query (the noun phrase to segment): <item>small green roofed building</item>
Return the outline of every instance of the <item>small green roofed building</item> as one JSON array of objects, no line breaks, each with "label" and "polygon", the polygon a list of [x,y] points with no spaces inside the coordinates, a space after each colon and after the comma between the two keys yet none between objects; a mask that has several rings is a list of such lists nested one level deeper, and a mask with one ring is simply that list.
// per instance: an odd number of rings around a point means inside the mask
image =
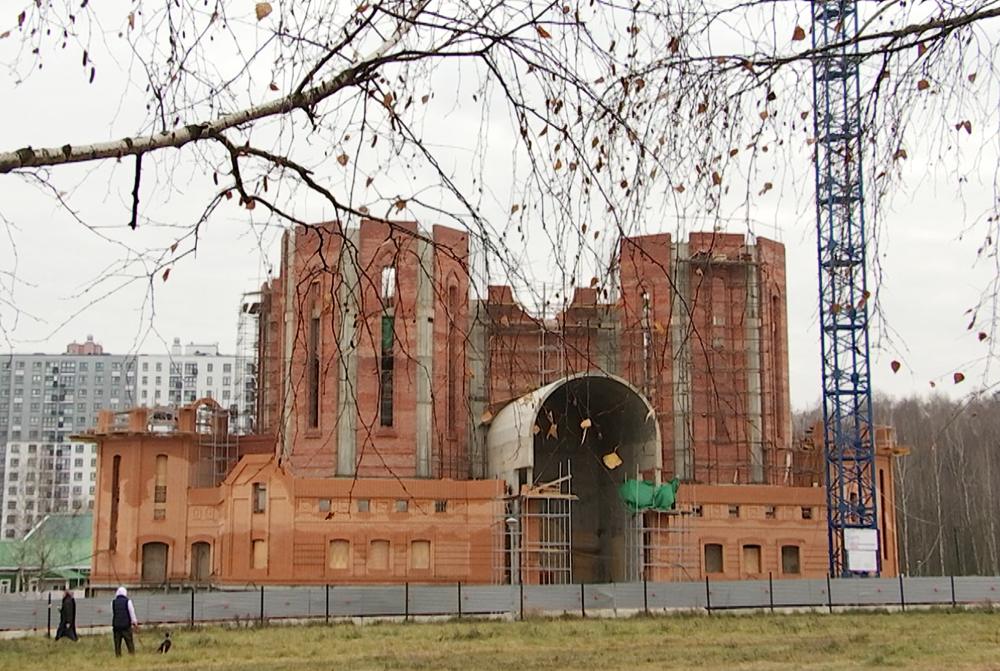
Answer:
[{"label": "small green roofed building", "polygon": [[49,514],[27,533],[23,540],[0,541],[0,593],[32,591],[42,592],[46,591],[83,588],[88,582],[91,564],[93,513],[70,514]]}]

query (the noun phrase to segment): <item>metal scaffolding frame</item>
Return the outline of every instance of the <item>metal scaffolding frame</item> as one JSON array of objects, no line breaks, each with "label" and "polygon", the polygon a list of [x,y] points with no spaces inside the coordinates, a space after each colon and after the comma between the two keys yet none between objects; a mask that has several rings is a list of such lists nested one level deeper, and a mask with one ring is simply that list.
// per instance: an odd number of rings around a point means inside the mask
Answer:
[{"label": "metal scaffolding frame", "polygon": [[696,552],[690,522],[693,512],[687,509],[663,510],[646,509],[629,515],[629,525],[627,559],[627,581],[647,580],[653,582],[688,582],[698,580],[699,572],[699,558]]},{"label": "metal scaffolding frame", "polygon": [[560,465],[560,475],[556,480],[536,485],[522,485],[519,492],[503,498],[503,504],[498,507],[503,516],[494,524],[493,563],[494,581],[498,584],[569,584],[573,582],[572,539],[572,502],[578,498],[572,494],[570,468],[567,462],[565,473]]}]

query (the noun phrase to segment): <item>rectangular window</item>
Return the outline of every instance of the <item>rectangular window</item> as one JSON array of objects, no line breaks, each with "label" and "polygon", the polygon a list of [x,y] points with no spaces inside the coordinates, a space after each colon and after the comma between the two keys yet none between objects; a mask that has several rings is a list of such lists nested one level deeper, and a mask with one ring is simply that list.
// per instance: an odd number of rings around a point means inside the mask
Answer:
[{"label": "rectangular window", "polygon": [[782,573],[787,574],[800,574],[800,548],[797,546],[782,546],[781,550],[782,562]]},{"label": "rectangular window", "polygon": [[430,541],[426,540],[415,540],[411,542],[410,557],[411,568],[417,570],[426,570],[430,569]]},{"label": "rectangular window", "polygon": [[[206,370],[210,373],[213,372],[213,365],[212,363],[208,363],[206,366]],[[211,382],[208,383],[211,384]]]},{"label": "rectangular window", "polygon": [[370,506],[370,501],[367,499],[357,499],[357,512],[361,513],[365,513],[369,512]]},{"label": "rectangular window", "polygon": [[740,518],[740,506],[736,505],[730,505],[728,508],[728,516],[731,518]]},{"label": "rectangular window", "polygon": [[165,504],[167,499],[167,456],[162,454],[156,456],[156,467],[155,480],[154,501],[155,504]]},{"label": "rectangular window", "polygon": [[435,513],[443,513],[447,512],[447,500],[436,500],[435,503]]},{"label": "rectangular window", "polygon": [[704,547],[704,573],[722,573],[724,569],[723,558],[723,546],[720,544],[706,544]]},{"label": "rectangular window", "polygon": [[368,563],[368,568],[374,570],[389,570],[390,544],[389,540],[373,540],[370,544]]},{"label": "rectangular window", "polygon": [[253,499],[252,504],[254,513],[262,513],[266,511],[267,501],[267,491],[266,484],[260,483],[253,483]]},{"label": "rectangular window", "polygon": [[801,507],[801,518],[805,520],[809,520],[813,519],[813,512],[811,507]]},{"label": "rectangular window", "polygon": [[384,315],[382,318],[380,364],[380,425],[386,427],[393,427],[393,391],[394,359],[394,315]]},{"label": "rectangular window", "polygon": [[776,506],[765,506],[765,519],[776,519]]},{"label": "rectangular window", "polygon": [[224,364],[223,365],[223,372],[226,373],[230,373],[232,369],[232,364],[226,363]]},{"label": "rectangular window", "polygon": [[408,511],[408,501],[404,499],[400,500],[396,500],[395,511],[399,513],[404,513]]},{"label": "rectangular window", "polygon": [[320,512],[330,512],[331,508],[331,499],[319,499],[318,504],[318,508]]},{"label": "rectangular window", "polygon": [[343,539],[338,539],[329,541],[329,554],[328,565],[330,569],[339,570],[344,570],[349,568],[349,561],[350,541]]},{"label": "rectangular window", "polygon": [[745,545],[743,548],[743,568],[745,573],[750,574],[759,574],[762,572],[761,567],[761,545]]},{"label": "rectangular window", "polygon": [[252,547],[251,568],[258,569],[265,569],[267,566],[267,545],[265,540],[260,539],[252,541]]}]

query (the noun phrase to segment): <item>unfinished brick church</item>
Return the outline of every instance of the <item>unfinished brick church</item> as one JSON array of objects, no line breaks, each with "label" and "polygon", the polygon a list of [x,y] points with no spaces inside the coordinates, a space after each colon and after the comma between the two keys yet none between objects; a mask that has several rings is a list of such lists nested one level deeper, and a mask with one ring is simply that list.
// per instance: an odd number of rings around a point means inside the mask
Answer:
[{"label": "unfinished brick church", "polygon": [[[246,388],[257,396],[252,434],[230,432],[231,411],[206,398],[184,408],[137,408],[121,413],[104,412],[93,438],[100,445],[91,585],[454,583],[557,583],[823,577],[828,567],[822,436],[792,437],[789,396],[784,247],[778,242],[720,233],[692,233],[686,242],[664,234],[623,239],[614,262],[613,291],[577,287],[570,297],[552,296],[558,313],[526,311],[509,286],[470,290],[468,234],[440,226],[362,221],[357,228],[328,224],[289,231],[283,239],[281,273],[242,307],[256,341],[256,355],[246,363]],[[891,430],[876,435],[882,575],[897,574]]]}]

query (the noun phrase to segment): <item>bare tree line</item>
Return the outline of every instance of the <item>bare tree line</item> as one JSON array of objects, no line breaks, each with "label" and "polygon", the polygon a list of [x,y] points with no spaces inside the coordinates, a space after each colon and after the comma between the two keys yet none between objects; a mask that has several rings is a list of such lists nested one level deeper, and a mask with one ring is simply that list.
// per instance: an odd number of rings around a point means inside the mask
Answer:
[{"label": "bare tree line", "polygon": [[[936,395],[929,397],[894,398],[883,396],[877,397],[874,404],[876,424],[895,427],[897,444],[910,452],[895,459],[896,502],[900,571],[908,575],[1000,575],[1000,499],[996,496],[1000,490],[1000,395],[984,395],[961,400]],[[819,409],[796,413],[796,429],[810,425],[819,415]]]}]

